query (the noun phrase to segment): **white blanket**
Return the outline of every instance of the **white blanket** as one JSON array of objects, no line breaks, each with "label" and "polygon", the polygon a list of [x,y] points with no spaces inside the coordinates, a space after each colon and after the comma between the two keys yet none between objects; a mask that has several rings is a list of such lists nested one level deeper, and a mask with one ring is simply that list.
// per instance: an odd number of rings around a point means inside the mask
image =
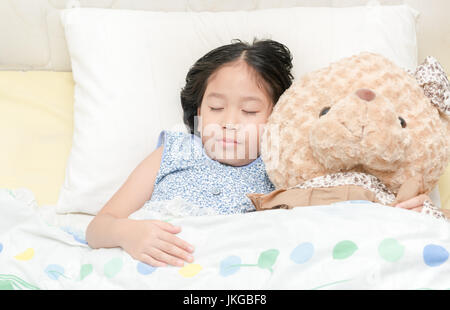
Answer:
[{"label": "white blanket", "polygon": [[[30,191],[0,189],[0,289],[426,289],[450,289],[450,264],[449,260],[450,236],[450,224],[415,212],[361,201],[354,201],[325,206],[301,207],[290,210],[276,210],[234,215],[213,215],[178,217],[165,214],[162,218],[182,227],[179,237],[191,243],[196,247],[194,263],[179,267],[154,268],[135,260],[120,248],[92,250],[85,242],[85,230],[92,217],[80,214],[56,215],[53,207],[38,207]],[[132,215],[133,218],[154,218],[155,214],[143,208]]]}]

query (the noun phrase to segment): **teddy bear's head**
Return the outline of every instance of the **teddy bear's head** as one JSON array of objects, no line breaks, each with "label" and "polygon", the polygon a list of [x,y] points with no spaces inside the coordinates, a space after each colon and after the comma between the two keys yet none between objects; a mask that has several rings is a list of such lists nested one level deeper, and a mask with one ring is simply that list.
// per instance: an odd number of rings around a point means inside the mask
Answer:
[{"label": "teddy bear's head", "polygon": [[425,191],[429,191],[435,186],[448,163],[450,155],[450,118],[447,113],[449,108],[437,99],[448,102],[449,98],[432,98],[434,88],[439,88],[428,79],[428,74],[448,81],[446,77],[438,76],[437,63],[428,64],[432,72],[425,73],[418,70],[415,74],[424,81],[422,86],[416,77],[397,66],[381,55],[366,52],[334,63],[325,68],[306,75],[297,81],[281,96],[268,120],[262,139],[262,147],[261,154],[266,166],[269,177],[277,188],[290,187],[319,176],[348,171],[368,173],[375,176],[395,193],[408,178],[422,176]]}]

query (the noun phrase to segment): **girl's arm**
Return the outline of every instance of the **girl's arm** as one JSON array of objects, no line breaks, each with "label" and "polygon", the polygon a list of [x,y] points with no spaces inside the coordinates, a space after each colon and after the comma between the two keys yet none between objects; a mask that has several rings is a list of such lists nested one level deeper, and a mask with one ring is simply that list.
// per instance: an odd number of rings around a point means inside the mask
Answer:
[{"label": "girl's arm", "polygon": [[110,199],[90,223],[86,231],[86,240],[91,248],[100,248],[121,247],[136,259],[154,266],[162,266],[166,263],[182,267],[183,263],[180,259],[190,262],[194,259],[188,253],[193,251],[193,247],[173,234],[179,233],[181,229],[165,222],[154,220],[134,220],[128,219],[129,215],[143,206],[145,202],[151,198],[156,177],[160,166],[163,150],[163,145],[152,153],[139,164],[130,175],[126,181]]}]

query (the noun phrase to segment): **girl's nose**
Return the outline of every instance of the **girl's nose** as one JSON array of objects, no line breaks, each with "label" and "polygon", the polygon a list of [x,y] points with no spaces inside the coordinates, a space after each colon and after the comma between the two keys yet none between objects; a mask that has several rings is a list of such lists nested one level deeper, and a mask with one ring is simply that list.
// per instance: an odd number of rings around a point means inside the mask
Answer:
[{"label": "girl's nose", "polygon": [[222,124],[223,128],[230,129],[237,129],[238,125],[238,118],[235,112],[231,110],[228,110],[226,114]]},{"label": "girl's nose", "polygon": [[236,124],[231,124],[227,123],[226,125],[225,123],[224,129],[233,130],[238,130],[238,125]]}]

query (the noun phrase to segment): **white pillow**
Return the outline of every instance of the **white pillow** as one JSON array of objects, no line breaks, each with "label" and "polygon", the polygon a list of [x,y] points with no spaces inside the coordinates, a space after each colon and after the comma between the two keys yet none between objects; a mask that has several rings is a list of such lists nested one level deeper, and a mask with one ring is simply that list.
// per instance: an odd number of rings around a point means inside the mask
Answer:
[{"label": "white pillow", "polygon": [[251,42],[253,37],[274,39],[286,45],[293,54],[293,77],[298,77],[307,72],[326,66],[332,61],[366,50],[381,53],[403,67],[413,69],[417,66],[417,48],[415,26],[417,12],[407,6],[368,6],[347,8],[310,8],[306,7],[229,12],[161,12],[84,8],[63,10],[61,16],[72,64],[75,87],[73,144],[66,168],[65,180],[60,192],[57,208],[58,213],[77,212],[96,214],[123,183],[135,167],[154,150],[159,132],[163,129],[184,129],[179,94],[190,66],[207,52],[236,38]]}]

